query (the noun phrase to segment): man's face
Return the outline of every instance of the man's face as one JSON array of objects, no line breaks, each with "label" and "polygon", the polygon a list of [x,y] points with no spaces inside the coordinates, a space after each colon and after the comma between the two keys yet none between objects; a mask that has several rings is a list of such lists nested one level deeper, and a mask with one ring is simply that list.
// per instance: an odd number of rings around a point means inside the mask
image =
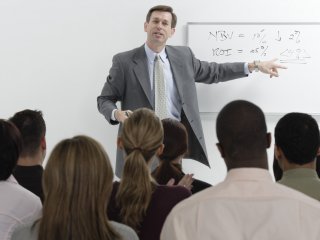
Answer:
[{"label": "man's face", "polygon": [[149,22],[145,22],[144,27],[145,32],[147,32],[147,42],[150,48],[151,47],[155,46],[153,47],[165,46],[167,39],[173,35],[175,31],[175,28],[171,28],[172,15],[169,12],[155,11],[151,14],[150,20]]}]

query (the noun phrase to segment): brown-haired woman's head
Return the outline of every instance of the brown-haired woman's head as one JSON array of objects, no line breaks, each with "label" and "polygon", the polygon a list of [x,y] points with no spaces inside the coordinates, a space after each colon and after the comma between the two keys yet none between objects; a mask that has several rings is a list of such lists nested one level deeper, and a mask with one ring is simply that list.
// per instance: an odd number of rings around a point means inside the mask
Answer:
[{"label": "brown-haired woman's head", "polygon": [[124,149],[127,157],[132,154],[141,154],[143,157],[146,163],[149,163],[152,158],[156,153],[161,146],[163,142],[163,130],[160,119],[154,114],[154,112],[146,108],[142,108],[133,112],[128,119],[124,122],[121,137],[120,135],[119,141],[120,147]]},{"label": "brown-haired woman's head", "polygon": [[112,239],[118,235],[109,226],[106,214],[106,210],[108,199],[112,189],[113,171],[108,157],[102,146],[98,142],[91,138],[86,136],[75,136],[75,137],[63,140],[56,145],[52,151],[45,169],[43,176],[43,184],[45,199],[43,210],[43,217],[40,222],[39,239]]}]

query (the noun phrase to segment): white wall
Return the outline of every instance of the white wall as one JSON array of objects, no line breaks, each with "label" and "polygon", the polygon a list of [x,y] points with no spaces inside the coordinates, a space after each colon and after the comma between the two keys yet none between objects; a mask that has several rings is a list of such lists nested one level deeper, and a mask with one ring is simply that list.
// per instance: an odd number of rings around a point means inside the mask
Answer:
[{"label": "white wall", "polygon": [[[47,124],[47,140],[49,153],[55,144],[62,139],[78,134],[87,134],[99,140],[105,147],[113,162],[115,158],[115,146],[117,127],[108,125],[103,116],[98,113],[96,106],[96,98],[100,93],[111,64],[112,56],[118,52],[128,50],[143,44],[146,37],[143,28],[146,13],[150,7],[160,4],[167,4],[173,7],[178,16],[178,24],[175,36],[168,43],[174,45],[186,45],[186,22],[211,22],[215,21],[230,22],[270,21],[277,22],[320,22],[319,7],[318,1],[312,0],[306,2],[295,0],[278,1],[272,0],[267,2],[256,0],[236,1],[228,0],[220,1],[204,0],[166,1],[144,0],[127,1],[121,0],[114,1],[108,0],[58,0],[54,1],[44,0],[0,0],[0,83],[0,118],[8,118],[16,112],[26,108],[42,110]],[[201,168],[197,163],[186,164],[196,171],[200,178],[207,179],[213,183],[223,178],[225,174],[224,166],[220,157],[215,150],[215,134],[214,130],[215,114],[202,114],[203,123],[209,156],[213,171]],[[268,118],[268,126],[271,131],[274,126],[274,120]]]}]

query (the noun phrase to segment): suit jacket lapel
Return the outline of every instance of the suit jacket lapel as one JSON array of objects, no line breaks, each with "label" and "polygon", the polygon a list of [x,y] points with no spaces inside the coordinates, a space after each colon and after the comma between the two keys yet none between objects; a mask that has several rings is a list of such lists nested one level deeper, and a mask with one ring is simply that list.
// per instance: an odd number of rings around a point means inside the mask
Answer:
[{"label": "suit jacket lapel", "polygon": [[134,68],[134,72],[141,86],[151,105],[153,106],[152,102],[152,96],[151,87],[150,83],[148,66],[147,57],[145,52],[144,45],[139,48],[138,48],[136,53],[133,58],[133,62],[137,63],[136,64],[136,66]]},{"label": "suit jacket lapel", "polygon": [[171,68],[173,76],[173,78],[175,82],[181,99],[183,99],[184,98],[183,93],[184,93],[183,88],[183,81],[185,72],[181,63],[181,60],[179,56],[175,50],[170,46],[166,46],[166,53],[167,53]]}]

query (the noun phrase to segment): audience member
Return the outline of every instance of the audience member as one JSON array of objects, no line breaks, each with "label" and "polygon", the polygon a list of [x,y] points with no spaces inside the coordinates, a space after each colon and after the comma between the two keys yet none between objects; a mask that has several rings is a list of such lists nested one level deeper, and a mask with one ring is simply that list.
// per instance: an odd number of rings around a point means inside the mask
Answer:
[{"label": "audience member", "polygon": [[41,203],[39,198],[29,191],[20,186],[12,175],[12,171],[16,164],[22,147],[22,140],[19,130],[11,123],[4,120],[0,120],[0,194],[0,240],[9,240],[15,228],[22,224],[32,222],[41,216]]},{"label": "audience member", "polygon": [[30,240],[36,239],[43,240],[82,240],[101,239],[106,240],[123,239],[138,240],[137,236],[133,230],[125,225],[110,221],[108,221],[106,211],[108,200],[112,187],[113,173],[109,159],[106,153],[98,142],[91,138],[86,136],[77,136],[72,138],[63,140],[55,146],[49,158],[43,174],[43,186],[45,198],[43,209],[43,215],[41,219],[33,224],[30,224],[19,229],[15,232],[12,239],[17,240],[27,239]]},{"label": "audience member", "polygon": [[[164,132],[164,137],[163,141],[164,147],[163,153],[159,155],[160,165],[153,171],[152,175],[159,184],[165,185],[173,178],[176,184],[182,179],[185,174],[182,170],[182,160],[187,151],[188,147],[188,137],[186,129],[184,125],[178,121],[170,118],[162,119],[162,124]],[[206,188],[211,186],[211,185],[198,179],[194,179],[191,190],[193,194],[198,192]]]},{"label": "audience member", "polygon": [[42,165],[46,152],[46,141],[45,137],[46,131],[46,126],[41,111],[35,111],[27,109],[22,111],[18,112],[12,117],[9,120],[14,123],[19,130],[22,136],[23,142],[23,147],[16,166],[13,172],[14,176],[20,185],[21,185],[38,196],[43,202],[43,194],[41,182],[42,180],[43,169]]},{"label": "audience member", "polygon": [[265,119],[262,110],[252,103],[238,99],[228,104],[222,109],[217,118],[216,127],[218,142],[217,146],[226,164],[228,172],[225,180],[216,186],[208,188],[179,203],[170,213],[164,225],[161,235],[161,239],[179,240],[198,239],[232,240],[236,239],[247,240],[265,239],[280,240],[286,239],[295,240],[307,239],[312,240],[320,239],[320,206],[319,202],[299,192],[279,184],[274,183],[268,170],[267,149],[270,145],[271,137],[267,131]]},{"label": "audience member", "polygon": [[177,203],[191,195],[190,191],[181,186],[175,186],[157,185],[153,179],[148,167],[156,155],[160,155],[163,150],[163,129],[160,119],[149,109],[143,108],[135,111],[124,121],[122,132],[118,140],[118,146],[125,152],[125,163],[121,181],[114,183],[108,212],[109,218],[128,225],[135,229],[141,240],[155,240],[159,239],[161,230],[164,222],[168,214]]},{"label": "audience member", "polygon": [[283,169],[283,177],[277,182],[297,190],[318,200],[320,200],[320,180],[316,171],[316,160],[320,145],[320,139],[319,128],[316,120],[309,115],[304,113],[289,113],[280,119],[275,128],[275,156],[279,163],[281,169]]}]

